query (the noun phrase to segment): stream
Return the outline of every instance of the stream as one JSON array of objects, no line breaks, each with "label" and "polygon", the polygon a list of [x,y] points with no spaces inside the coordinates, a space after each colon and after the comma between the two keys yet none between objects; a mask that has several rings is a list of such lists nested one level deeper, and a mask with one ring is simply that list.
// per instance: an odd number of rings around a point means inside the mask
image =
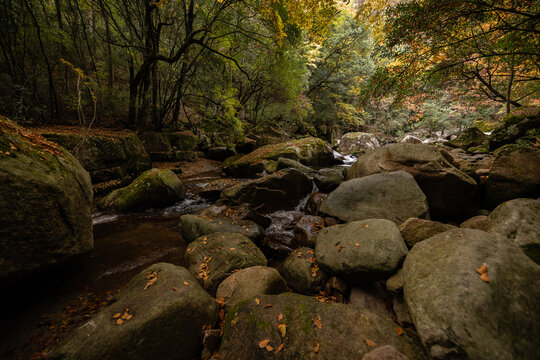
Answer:
[{"label": "stream", "polygon": [[[116,293],[126,286],[130,279],[144,268],[158,262],[167,262],[178,265],[184,265],[185,242],[179,234],[177,228],[181,215],[199,211],[215,203],[198,196],[198,190],[211,181],[222,178],[222,171],[209,171],[181,178],[186,188],[186,198],[180,202],[164,209],[155,209],[139,213],[123,214],[110,211],[101,212],[94,209],[93,217],[94,239],[94,250],[78,259],[35,276],[24,278],[7,286],[12,290],[4,298],[5,305],[1,307],[2,325],[0,332],[0,359],[39,359],[73,328],[81,324],[102,307],[111,303]],[[298,204],[296,209],[289,211],[280,211],[267,215],[273,220],[266,233],[280,233],[293,237],[291,224],[302,213],[308,197]]]}]

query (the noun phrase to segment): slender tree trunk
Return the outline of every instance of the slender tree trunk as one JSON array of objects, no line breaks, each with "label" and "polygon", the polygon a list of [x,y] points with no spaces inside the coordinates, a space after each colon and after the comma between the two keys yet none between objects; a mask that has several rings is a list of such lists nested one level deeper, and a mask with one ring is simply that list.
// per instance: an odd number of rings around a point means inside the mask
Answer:
[{"label": "slender tree trunk", "polygon": [[506,100],[506,110],[507,114],[509,114],[511,110],[511,103],[512,103],[511,99],[512,93],[512,88],[514,80],[515,74],[515,55],[513,52],[511,56],[510,67],[510,76],[508,85],[507,89]]}]

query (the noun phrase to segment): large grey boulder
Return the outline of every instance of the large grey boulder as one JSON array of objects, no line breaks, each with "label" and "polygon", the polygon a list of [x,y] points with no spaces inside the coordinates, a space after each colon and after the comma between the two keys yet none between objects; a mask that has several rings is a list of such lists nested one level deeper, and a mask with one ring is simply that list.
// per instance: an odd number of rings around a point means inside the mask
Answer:
[{"label": "large grey boulder", "polygon": [[239,177],[253,177],[265,170],[266,163],[270,161],[275,161],[281,158],[288,158],[309,166],[320,166],[331,165],[334,159],[333,152],[329,145],[322,140],[317,138],[309,137],[303,139],[263,146],[246,155],[241,155],[229,158],[223,164],[223,169],[228,175]]},{"label": "large grey boulder", "polygon": [[312,297],[294,294],[262,295],[259,303],[251,300],[240,304],[227,314],[220,351],[220,358],[224,360],[271,359],[318,359],[323,360],[346,359],[360,359],[376,346],[391,345],[397,350],[413,359],[427,359],[423,350],[407,330],[400,337],[396,332],[397,324],[386,318],[368,311],[357,309],[350,305],[333,303],[329,304],[318,302]]},{"label": "large grey boulder", "polygon": [[131,211],[144,210],[149,208],[164,207],[175,203],[184,198],[185,192],[183,185],[176,174],[174,174],[171,170],[154,168],[145,172],[126,187],[115,190],[98,203],[98,208],[103,209],[111,209],[119,211]]},{"label": "large grey boulder", "polygon": [[490,213],[484,221],[480,223],[478,228],[486,231],[490,233],[498,234],[508,239],[524,251],[526,255],[538,264],[540,264],[540,200],[534,199],[515,199],[506,202],[500,205]]},{"label": "large grey boulder", "polygon": [[343,171],[339,169],[325,168],[327,169],[321,169],[318,174],[315,174],[314,179],[315,184],[319,190],[325,193],[328,193],[336,189],[344,180]]},{"label": "large grey boulder", "polygon": [[376,174],[344,182],[328,196],[321,206],[321,212],[338,218],[346,222],[372,218],[389,219],[399,224],[412,217],[429,218],[429,210],[426,197],[412,176],[403,170],[394,173],[382,174]]},{"label": "large grey boulder", "polygon": [[[405,299],[421,339],[433,359],[536,359],[540,334],[540,320],[538,310],[540,267],[531,260],[516,246],[503,237],[472,229],[454,229],[437,235],[414,246],[404,262],[403,270]],[[487,265],[487,278],[483,280],[477,271],[483,264]]]},{"label": "large grey boulder", "polygon": [[264,236],[264,230],[258,225],[252,221],[246,220],[240,220],[223,217],[212,217],[187,214],[180,217],[179,232],[187,243],[192,243],[196,238],[218,232],[234,233],[235,232],[246,236],[253,241],[261,240]]},{"label": "large grey boulder", "polygon": [[198,238],[187,247],[185,255],[185,261],[186,265],[191,272],[199,281],[205,290],[214,296],[220,283],[235,271],[257,265],[263,266],[267,266],[267,261],[264,255],[254,243],[245,236],[237,233],[216,233]]},{"label": "large grey boulder", "polygon": [[47,139],[57,143],[69,150],[89,173],[94,184],[119,179],[132,179],[152,167],[150,156],[136,133],[131,131],[90,130],[88,134],[81,132],[80,128],[58,127],[49,127],[42,129],[36,129]]},{"label": "large grey boulder", "polygon": [[93,194],[89,175],[72,155],[62,148],[31,131],[23,128],[0,116],[0,280],[19,274],[26,273],[60,263],[89,251],[93,249],[93,238],[91,212]]},{"label": "large grey boulder", "polygon": [[287,284],[276,269],[263,266],[253,266],[236,272],[225,279],[219,286],[216,293],[216,297],[222,299],[225,303],[225,310],[227,311],[241,302],[248,299],[265,294],[271,295],[283,293],[287,291]]},{"label": "large grey boulder", "polygon": [[221,201],[230,204],[248,204],[256,210],[262,213],[273,212],[279,210],[290,210],[296,207],[301,200],[309,194],[313,187],[312,182],[305,173],[293,168],[282,170],[263,178],[250,181],[233,186],[223,191],[221,195]]},{"label": "large grey boulder", "polygon": [[439,222],[422,219],[415,218],[411,218],[399,225],[399,229],[404,240],[408,247],[412,247],[417,243],[433,236],[439,233],[455,228],[455,226],[450,225]]},{"label": "large grey boulder", "polygon": [[314,249],[305,247],[303,247],[293,251],[285,260],[282,264],[279,270],[281,274],[291,289],[298,293],[309,295],[317,294],[323,289],[327,276],[324,271],[320,269],[316,257],[315,259]]},{"label": "large grey boulder", "polygon": [[499,153],[494,162],[490,173],[485,184],[485,199],[487,206],[491,208],[495,207],[503,202],[516,198],[536,198],[540,196],[540,153],[539,149],[525,148],[513,151]]},{"label": "large grey boulder", "polygon": [[476,194],[477,184],[475,180],[455,167],[439,152],[435,146],[424,144],[401,144],[392,144],[370,151],[359,157],[357,161],[348,172],[347,179],[360,178],[378,173],[385,173],[403,170],[409,173],[413,176],[427,198],[431,215],[434,219],[445,218],[464,218],[473,205]]},{"label": "large grey boulder", "polygon": [[330,274],[334,274],[350,282],[357,283],[386,279],[400,267],[408,251],[397,226],[391,221],[384,219],[367,219],[329,227],[321,231],[317,239],[315,254],[321,268]]},{"label": "large grey boulder", "polygon": [[87,322],[75,330],[47,359],[99,360],[110,359],[174,359],[191,360],[199,356],[202,349],[203,327],[213,326],[217,319],[219,306],[201,287],[192,275],[185,268],[165,263],[159,263],[149,267],[134,277],[122,291],[116,295],[116,302],[104,308]]},{"label": "large grey boulder", "polygon": [[355,153],[360,153],[366,150],[371,149],[379,148],[380,146],[379,142],[375,136],[372,133],[354,132],[343,134],[340,140],[338,146],[338,150],[341,154],[348,155]]}]

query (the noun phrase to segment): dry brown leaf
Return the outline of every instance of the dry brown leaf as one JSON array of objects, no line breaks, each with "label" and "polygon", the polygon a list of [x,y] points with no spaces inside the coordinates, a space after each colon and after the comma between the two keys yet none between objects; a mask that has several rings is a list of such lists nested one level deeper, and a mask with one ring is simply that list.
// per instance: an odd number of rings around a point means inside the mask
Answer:
[{"label": "dry brown leaf", "polygon": [[322,329],[323,325],[322,324],[320,315],[316,316],[318,317],[312,319],[312,320],[314,324],[317,328]]},{"label": "dry brown leaf", "polygon": [[396,330],[396,334],[399,336],[403,335],[404,333],[403,329],[401,327],[397,327]]},{"label": "dry brown leaf", "polygon": [[364,339],[366,344],[371,347],[374,347],[375,345],[375,344],[372,340],[366,339]]},{"label": "dry brown leaf", "polygon": [[287,326],[285,323],[282,323],[277,325],[278,329],[280,332],[282,337],[285,337],[286,336]]},{"label": "dry brown leaf", "polygon": [[117,319],[116,323],[119,325],[121,325],[125,322],[121,319]]},{"label": "dry brown leaf", "polygon": [[316,343],[314,347],[314,352],[317,353],[320,351],[320,343]]},{"label": "dry brown leaf", "polygon": [[121,314],[122,313],[116,313],[113,315],[113,319],[115,319],[120,318]]},{"label": "dry brown leaf", "polygon": [[258,345],[259,345],[260,348],[264,348],[268,345],[270,341],[269,339],[265,339],[265,340],[260,341]]},{"label": "dry brown leaf", "polygon": [[277,352],[281,352],[283,350],[284,346],[283,342],[281,345],[280,344],[277,350]]}]

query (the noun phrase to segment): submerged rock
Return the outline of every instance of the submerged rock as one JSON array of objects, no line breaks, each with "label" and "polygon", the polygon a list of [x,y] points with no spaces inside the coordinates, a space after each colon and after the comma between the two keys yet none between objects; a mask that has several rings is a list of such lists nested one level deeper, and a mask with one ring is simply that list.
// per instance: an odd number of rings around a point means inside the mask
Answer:
[{"label": "submerged rock", "polygon": [[55,360],[64,359],[96,360],[109,359],[168,359],[191,360],[199,356],[202,349],[203,327],[213,324],[217,321],[219,306],[200,286],[192,275],[185,268],[165,263],[159,263],[151,266],[136,275],[121,292],[116,295],[116,302],[104,308],[89,321],[76,329],[47,359]]},{"label": "submerged rock", "polygon": [[310,137],[302,139],[271,145],[263,146],[248,154],[243,156],[232,157],[226,160],[223,164],[223,170],[229,175],[241,177],[253,177],[264,171],[266,162],[272,160],[277,160],[280,158],[288,158],[309,166],[320,166],[331,165],[333,162],[333,151],[323,140],[316,138]]},{"label": "submerged rock", "polygon": [[382,280],[387,278],[395,272],[401,265],[408,251],[397,226],[393,222],[383,219],[367,219],[367,220],[351,222],[346,224],[332,226],[324,229],[318,236],[315,251],[316,257],[322,269],[330,274],[334,274],[352,283],[363,283],[376,280]]},{"label": "submerged rock", "polygon": [[188,246],[185,253],[185,262],[190,271],[210,294],[215,295],[217,288],[221,282],[236,270],[247,268],[253,266],[267,266],[267,261],[264,255],[254,243],[246,237],[237,233],[215,233],[210,235],[201,237],[197,239]]},{"label": "submerged rock", "polygon": [[296,169],[289,168],[275,173],[260,179],[253,180],[233,186],[223,191],[221,195],[222,201],[234,204],[248,204],[256,210],[262,213],[267,213],[279,210],[290,210],[296,207],[301,200],[309,194],[312,188],[312,181],[302,172]]},{"label": "submerged rock", "polygon": [[27,273],[60,263],[91,250],[93,245],[91,210],[93,193],[89,175],[72,155],[62,148],[0,116],[0,280],[18,274]]},{"label": "submerged rock", "polygon": [[349,180],[343,183],[327,197],[321,206],[321,212],[336,217],[346,222],[374,218],[389,219],[399,224],[412,217],[429,218],[429,212],[426,197],[410,174],[402,171],[386,174],[376,174],[356,179]]},{"label": "submerged rock", "polygon": [[[437,235],[414,246],[404,262],[403,270],[405,299],[421,339],[433,359],[535,359],[537,354],[540,325],[538,310],[540,267],[521,252],[519,248],[505,238],[478,230],[464,229],[454,229]],[[487,278],[482,279],[477,271],[485,263],[487,267]]]},{"label": "submerged rock", "polygon": [[412,175],[427,198],[432,218],[466,218],[476,196],[477,184],[475,180],[452,165],[434,146],[425,144],[400,144],[388,145],[369,152],[359,157],[357,161],[350,169],[347,178],[348,180],[367,176],[378,173],[385,173],[403,170]]},{"label": "submerged rock", "polygon": [[226,360],[269,359],[319,359],[323,360],[344,359],[359,359],[377,346],[389,345],[413,359],[426,359],[422,348],[409,334],[407,329],[401,336],[396,334],[396,324],[389,319],[368,311],[356,309],[350,305],[320,303],[311,297],[294,294],[261,295],[259,304],[251,300],[240,304],[229,312],[226,318],[219,358]]},{"label": "submerged rock", "polygon": [[273,295],[287,292],[287,285],[285,281],[277,270],[272,268],[261,266],[253,266],[236,272],[225,279],[218,287],[216,295],[217,298],[222,298],[225,303],[225,310],[227,311],[241,302],[250,299],[255,296],[266,295]]},{"label": "submerged rock", "polygon": [[145,172],[129,185],[125,188],[117,189],[103,199],[98,204],[98,208],[103,209],[113,209],[119,211],[129,211],[144,210],[149,208],[162,207],[174,204],[184,197],[185,191],[181,181],[178,178],[171,170],[162,170],[154,168]]}]

